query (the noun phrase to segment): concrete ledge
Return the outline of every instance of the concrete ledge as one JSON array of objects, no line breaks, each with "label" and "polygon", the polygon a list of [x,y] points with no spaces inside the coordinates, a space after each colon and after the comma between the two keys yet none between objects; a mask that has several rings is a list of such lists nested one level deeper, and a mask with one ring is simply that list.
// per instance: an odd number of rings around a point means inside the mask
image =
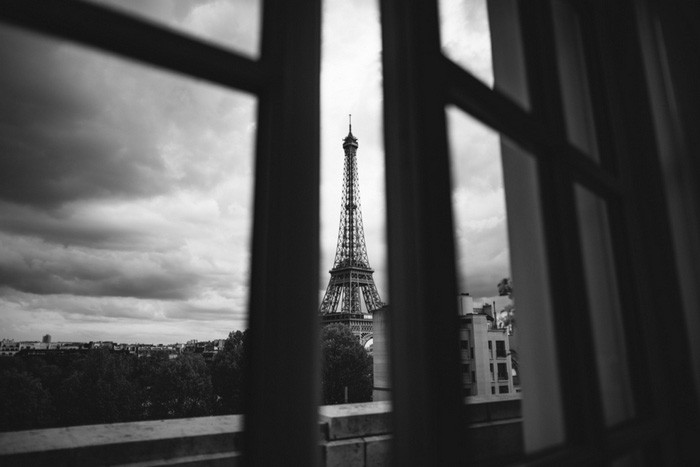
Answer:
[{"label": "concrete ledge", "polygon": [[365,442],[360,438],[350,439],[337,441],[333,441],[326,443],[322,446],[322,465],[329,467],[363,467],[365,464]]},{"label": "concrete ledge", "polygon": [[478,423],[502,420],[516,419],[521,417],[521,395],[502,395],[480,396],[473,396],[465,398],[465,405],[463,406],[464,414],[467,423]]},{"label": "concrete ledge", "polygon": [[[209,417],[71,427],[4,433],[0,433],[0,466],[85,466],[120,465],[124,467],[174,465],[184,466],[239,465],[243,426],[243,415]],[[377,467],[389,465],[391,444],[391,404],[387,402],[367,403],[319,407],[319,446],[324,466]],[[522,426],[519,396],[503,396],[475,400],[463,407],[464,421],[467,426],[463,455],[470,465],[488,465],[515,460],[523,454]]]},{"label": "concrete ledge", "polygon": [[472,424],[467,429],[467,434],[463,454],[464,464],[475,465],[504,465],[517,460],[524,454],[522,426],[522,419],[514,419]]},{"label": "concrete ledge", "polygon": [[386,434],[390,432],[390,425],[391,403],[387,401],[376,402],[322,406],[319,410],[321,423],[327,423],[326,439],[335,440]]},{"label": "concrete ledge", "polygon": [[178,464],[197,465],[211,465],[223,460],[229,464],[239,456],[242,428],[242,415],[223,416],[82,426],[40,430],[0,433],[0,463],[4,466],[90,466],[127,464],[152,465]]},{"label": "concrete ledge", "polygon": [[390,464],[390,455],[391,435],[383,435],[381,436],[376,436],[364,438],[365,446],[365,467],[388,467]]}]

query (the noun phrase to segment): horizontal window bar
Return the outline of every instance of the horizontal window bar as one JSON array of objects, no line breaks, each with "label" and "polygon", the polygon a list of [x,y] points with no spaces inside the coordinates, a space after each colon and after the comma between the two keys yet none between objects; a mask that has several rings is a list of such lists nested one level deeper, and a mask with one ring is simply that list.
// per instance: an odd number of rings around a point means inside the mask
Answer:
[{"label": "horizontal window bar", "polygon": [[611,174],[603,170],[581,151],[573,146],[562,137],[538,122],[520,107],[496,91],[492,90],[472,75],[448,59],[444,57],[443,66],[447,87],[447,100],[495,130],[502,133],[528,150],[536,157],[545,157],[549,154],[567,158],[567,165],[585,185],[591,185],[609,194],[618,194],[622,192],[621,182]]},{"label": "horizontal window bar", "polygon": [[147,22],[97,6],[76,1],[60,0],[45,1],[37,0],[7,0],[0,3],[0,20],[5,22],[103,49],[126,57],[222,85],[258,94],[268,81],[268,75],[260,63],[237,54],[184,36]]}]

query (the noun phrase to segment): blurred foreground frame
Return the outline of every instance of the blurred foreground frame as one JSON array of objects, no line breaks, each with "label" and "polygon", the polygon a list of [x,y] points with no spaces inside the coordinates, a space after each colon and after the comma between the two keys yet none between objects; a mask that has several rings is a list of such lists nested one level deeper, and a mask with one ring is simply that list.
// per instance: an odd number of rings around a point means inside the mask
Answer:
[{"label": "blurred foreground frame", "polygon": [[[523,421],[526,455],[517,465],[697,465],[700,459],[692,444],[699,436],[700,334],[700,228],[700,166],[692,151],[700,144],[694,125],[700,119],[698,49],[700,8],[691,2],[648,0],[605,2],[491,0],[488,4],[494,56],[495,91],[441,55],[436,1],[381,1],[383,52],[390,293],[393,300],[390,333],[393,391],[391,427],[394,466],[474,464],[462,450],[459,348],[444,106],[451,103],[502,134],[504,144],[533,163],[534,170],[518,177],[504,164],[510,235],[521,234],[519,246],[512,245],[514,282],[532,297],[518,297],[519,323],[535,331],[544,309],[551,309],[551,340],[523,339],[520,358],[533,366],[523,370]],[[0,3],[0,20],[259,96],[250,318],[251,352],[244,435],[241,442],[230,440],[231,450],[241,448],[247,465],[319,465],[318,402],[318,273],[320,2],[264,1],[261,58],[255,61],[119,13],[77,1],[8,0]],[[634,411],[624,422],[608,426],[605,418],[591,314],[598,312],[585,282],[590,258],[581,246],[587,227],[577,215],[575,186],[586,188],[606,203],[614,274],[617,280]],[[596,138],[596,159],[590,157],[570,135],[585,124]],[[580,30],[562,44],[556,26],[565,8],[575,18]],[[107,442],[90,447],[91,464],[108,463]],[[584,81],[589,101],[583,115],[573,96]],[[586,65],[574,81],[567,72],[571,55]],[[549,374],[535,363],[545,354],[556,356]],[[538,380],[561,399],[560,406],[551,406]],[[512,197],[522,191],[525,211],[513,212]],[[554,434],[542,421],[551,416],[563,428]],[[190,437],[170,436],[186,454]],[[1,456],[11,462],[13,455],[4,441]],[[3,435],[4,440],[30,437],[17,432]],[[162,444],[152,443],[144,450],[169,450]],[[191,459],[192,464],[212,464],[213,460]],[[236,430],[221,426],[222,437]]]}]

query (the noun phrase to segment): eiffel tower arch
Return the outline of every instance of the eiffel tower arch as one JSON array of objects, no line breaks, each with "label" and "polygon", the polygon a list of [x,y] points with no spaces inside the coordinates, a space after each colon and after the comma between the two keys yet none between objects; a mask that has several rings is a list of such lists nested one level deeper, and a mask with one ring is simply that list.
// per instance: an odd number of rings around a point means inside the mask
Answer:
[{"label": "eiffel tower arch", "polygon": [[[320,309],[321,321],[323,326],[337,322],[346,324],[364,345],[372,336],[372,322],[371,313],[385,306],[380,297],[373,279],[373,270],[370,265],[366,248],[360,203],[360,198],[357,159],[358,140],[352,133],[351,123],[348,135],[343,139],[344,161],[343,189],[340,222],[336,253],[332,269],[329,271],[331,276]],[[367,313],[363,313],[361,302],[362,297]]]}]

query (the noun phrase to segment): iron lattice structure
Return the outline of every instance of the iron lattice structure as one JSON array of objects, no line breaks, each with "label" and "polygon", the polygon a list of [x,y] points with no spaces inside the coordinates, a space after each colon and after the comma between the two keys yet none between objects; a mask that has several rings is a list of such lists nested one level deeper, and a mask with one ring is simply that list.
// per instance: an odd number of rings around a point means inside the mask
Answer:
[{"label": "iron lattice structure", "polygon": [[360,297],[362,291],[367,311],[372,312],[386,305],[381,300],[373,279],[373,270],[370,266],[365,241],[360,204],[359,185],[356,155],[358,146],[357,139],[353,136],[350,124],[349,135],[342,140],[345,156],[342,203],[337,248],[333,267],[330,271],[331,277],[320,308],[320,314],[325,315],[336,313],[362,315]]}]

